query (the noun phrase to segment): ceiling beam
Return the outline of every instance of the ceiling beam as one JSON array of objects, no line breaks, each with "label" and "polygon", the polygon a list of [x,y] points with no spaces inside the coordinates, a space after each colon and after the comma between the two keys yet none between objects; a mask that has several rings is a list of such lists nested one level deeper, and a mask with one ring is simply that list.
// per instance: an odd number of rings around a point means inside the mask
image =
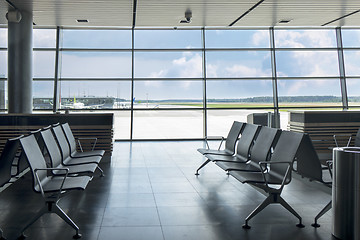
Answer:
[{"label": "ceiling beam", "polygon": [[321,25],[321,26],[325,26],[337,21],[345,18],[352,15],[357,13],[360,12],[360,9],[355,11],[351,13],[350,13],[338,18],[333,20]]},{"label": "ceiling beam", "polygon": [[257,7],[262,3],[265,1],[263,0],[261,0],[257,3],[244,13],[238,18],[230,24],[228,25],[231,26],[232,26],[241,19]]}]

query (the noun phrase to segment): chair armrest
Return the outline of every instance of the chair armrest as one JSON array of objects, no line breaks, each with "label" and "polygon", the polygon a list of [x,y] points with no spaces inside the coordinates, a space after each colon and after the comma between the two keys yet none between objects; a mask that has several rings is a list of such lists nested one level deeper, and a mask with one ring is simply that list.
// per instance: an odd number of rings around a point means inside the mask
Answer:
[{"label": "chair armrest", "polygon": [[284,176],[283,177],[281,184],[278,190],[281,192],[285,184],[286,180],[291,172],[291,166],[292,162],[271,162],[261,161],[263,162],[259,162],[259,166],[261,170],[262,176],[263,174],[264,181],[267,187],[269,188],[268,182],[265,176],[265,172],[267,169],[263,167],[263,166],[279,164],[287,164],[288,166]]},{"label": "chair armrest", "polygon": [[221,138],[221,140],[220,144],[218,148],[219,151],[221,147],[223,142],[225,139],[223,136],[207,136],[209,137],[205,137],[205,141],[208,149],[210,149],[208,142],[208,140],[212,140],[210,139],[216,140],[220,138]]},{"label": "chair armrest", "polygon": [[332,160],[328,160],[327,162],[326,160],[326,163],[328,167],[329,172],[332,179],[333,174],[332,176],[332,173],[333,161]]},{"label": "chair armrest", "polygon": [[80,137],[82,138],[78,138],[76,139],[79,145],[81,152],[84,152],[82,147],[80,139],[81,140],[94,140],[94,142],[92,146],[91,151],[93,151],[96,145],[97,141],[97,137]]},{"label": "chair armrest", "polygon": [[67,178],[69,170],[69,168],[36,168],[38,169],[34,169],[34,173],[37,181],[39,185],[40,190],[43,197],[45,198],[45,193],[42,185],[37,172],[40,171],[49,171],[54,170],[65,171],[65,175],[63,175],[64,178],[60,186],[59,191],[59,196],[62,191],[63,186],[66,178]]},{"label": "chair armrest", "polygon": [[353,134],[334,134],[333,137],[336,147],[339,147],[337,140],[336,136],[337,137],[338,135],[338,137],[340,136],[345,137],[349,137],[348,141],[346,145],[347,148],[349,146],[353,136]]}]

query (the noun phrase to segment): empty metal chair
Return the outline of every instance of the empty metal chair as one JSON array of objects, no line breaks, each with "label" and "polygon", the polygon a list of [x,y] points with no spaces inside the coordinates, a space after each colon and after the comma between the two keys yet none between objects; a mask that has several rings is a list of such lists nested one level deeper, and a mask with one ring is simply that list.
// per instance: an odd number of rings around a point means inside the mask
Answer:
[{"label": "empty metal chair", "polygon": [[[85,157],[92,156],[103,156],[105,152],[104,150],[95,150],[96,142],[97,144],[97,138],[95,137],[87,138],[77,138],[78,142],[81,152],[77,152],[76,147],[76,140],[68,123],[63,123],[65,124],[61,124],[61,128],[62,128],[66,137],[66,139],[70,149],[70,156],[73,158]],[[94,140],[94,142],[91,151],[88,151],[84,152],[82,147],[81,142],[82,139],[90,139]]]},{"label": "empty metal chair", "polygon": [[220,160],[220,161],[214,158],[215,163],[225,171],[235,170],[240,171],[262,171],[259,167],[259,162],[267,161],[270,157],[271,150],[275,145],[281,133],[282,130],[263,126],[260,130],[252,147],[250,153],[250,162],[244,162],[244,157],[238,157],[239,153],[237,153],[235,161]]},{"label": "empty metal chair", "polygon": [[240,139],[238,140],[238,144],[236,148],[236,152],[237,152],[236,156],[227,155],[209,154],[211,153],[205,154],[206,159],[204,163],[197,169],[195,175],[199,175],[199,170],[208,164],[212,159],[228,161],[237,161],[241,159],[241,160],[245,162],[248,161],[249,154],[250,148],[258,131],[261,126],[252,124],[245,124],[245,126],[242,132]]},{"label": "empty metal chair", "polygon": [[[253,186],[261,189],[268,193],[268,197],[259,205],[255,208],[245,220],[245,222],[242,228],[249,229],[248,221],[254,217],[268,205],[274,203],[279,203],[299,219],[298,227],[304,227],[301,216],[280,196],[285,185],[289,184],[291,180],[292,165],[297,156],[299,147],[303,138],[304,134],[286,131],[283,131],[280,136],[273,153],[271,156],[270,161],[260,162],[259,166],[262,172],[230,171],[230,175],[243,183],[247,183]],[[275,185],[279,186],[278,188],[274,187]]]},{"label": "empty metal chair", "polygon": [[[95,171],[97,167],[97,164],[93,163],[84,164],[80,165],[64,166],[62,163],[62,158],[60,150],[55,139],[51,130],[52,129],[47,129],[40,132],[41,138],[44,145],[47,153],[49,157],[50,166],[53,168],[62,168],[66,167],[69,169],[68,174],[72,175],[73,174],[85,174],[92,175]],[[54,170],[53,173],[56,174],[63,174],[63,171]],[[65,159],[64,161],[65,163],[69,160]]]},{"label": "empty metal chair", "polygon": [[[226,138],[226,140],[223,136],[222,139],[218,148],[219,149],[210,149],[207,138],[205,138],[205,143],[206,141],[207,148],[202,148],[196,149],[202,154],[210,154],[223,155],[227,155],[231,156],[235,153],[235,149],[236,143],[240,134],[246,123],[238,122],[239,121],[234,121],[230,130]],[[225,140],[225,147],[222,151],[221,148],[222,144]]]},{"label": "empty metal chair", "polygon": [[86,156],[75,158],[71,157],[70,153],[70,149],[66,139],[66,137],[61,127],[62,126],[56,126],[52,128],[52,129],[60,148],[62,156],[62,164],[66,166],[77,165],[92,163],[98,164],[97,165],[97,167],[101,173],[101,176],[104,176],[103,170],[99,167],[99,164],[102,158],[102,157],[97,155],[89,156],[84,157]]},{"label": "empty metal chair", "polygon": [[[30,166],[33,178],[33,190],[37,193],[41,193],[45,201],[45,204],[41,210],[36,214],[26,226],[22,229],[20,239],[26,238],[23,232],[45,213],[55,213],[73,228],[77,231],[73,238],[77,239],[82,236],[79,232],[79,228],[59,206],[58,203],[62,196],[72,190],[84,190],[91,179],[89,176],[78,176],[74,177],[68,176],[69,168],[48,168],[42,153],[36,140],[33,134],[20,139],[22,149]],[[51,175],[52,170],[64,171],[64,176],[59,176]]]}]

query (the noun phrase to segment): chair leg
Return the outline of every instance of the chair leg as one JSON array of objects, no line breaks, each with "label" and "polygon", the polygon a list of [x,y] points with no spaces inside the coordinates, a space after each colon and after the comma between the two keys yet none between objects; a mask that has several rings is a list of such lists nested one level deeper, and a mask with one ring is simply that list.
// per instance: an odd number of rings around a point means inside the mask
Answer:
[{"label": "chair leg", "polygon": [[208,158],[196,171],[195,175],[199,175],[199,173],[198,173],[201,168],[202,168],[210,162],[210,161]]},{"label": "chair leg", "polygon": [[244,229],[248,229],[252,228],[248,225],[248,221],[256,215],[261,211],[267,206],[272,203],[274,203],[273,196],[274,195],[269,195],[265,200],[252,211],[248,217],[246,217],[245,222],[246,223],[242,226]]},{"label": "chair leg", "polygon": [[0,240],[6,240],[6,239],[3,235],[3,231],[0,227]]},{"label": "chair leg", "polygon": [[306,227],[302,224],[302,219],[298,213],[280,196],[278,196],[278,202],[285,208],[289,211],[295,216],[299,219],[299,224],[295,225],[300,228]]},{"label": "chair leg", "polygon": [[328,211],[331,209],[332,205],[332,200],[330,200],[330,202],[319,212],[315,218],[315,220],[313,224],[310,225],[316,228],[320,227],[320,224],[317,223],[317,220],[321,217]]},{"label": "chair leg", "polygon": [[48,212],[48,205],[45,205],[31,220],[22,230],[21,233],[21,237],[20,235],[19,239],[25,239],[26,237],[26,235],[24,233],[27,228],[28,228],[43,215]]},{"label": "chair leg", "polygon": [[79,232],[79,228],[71,219],[57,204],[55,204],[55,208],[51,211],[56,214],[60,217],[67,223],[76,230],[76,234],[72,237],[75,239],[77,239],[81,238],[81,234]]},{"label": "chair leg", "polygon": [[[81,238],[81,234],[79,232],[79,228],[70,218],[55,202],[47,202],[45,206],[39,211],[23,229],[21,232],[22,235],[17,239],[21,240],[19,239],[25,239],[26,237],[25,233],[24,235],[25,230],[29,227],[43,215],[46,213],[54,213],[56,214],[72,227],[76,230],[76,234],[72,237],[75,239],[77,239]],[[54,206],[55,204],[55,208]]]},{"label": "chair leg", "polygon": [[101,173],[100,177],[104,177],[105,175],[102,169],[97,165],[97,168]]}]

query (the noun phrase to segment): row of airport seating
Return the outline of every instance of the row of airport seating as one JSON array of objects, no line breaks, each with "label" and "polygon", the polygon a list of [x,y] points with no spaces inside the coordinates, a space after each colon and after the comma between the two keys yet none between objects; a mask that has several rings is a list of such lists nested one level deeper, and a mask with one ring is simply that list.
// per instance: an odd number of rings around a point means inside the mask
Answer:
[{"label": "row of airport seating", "polygon": [[[196,171],[195,175],[199,175],[199,170],[206,166],[208,163],[213,162],[227,173],[242,183],[246,183],[253,186],[257,189],[262,190],[268,195],[266,199],[252,211],[245,221],[243,228],[248,229],[250,228],[248,221],[270,204],[275,203],[279,203],[299,219],[298,227],[304,227],[300,216],[281,196],[284,186],[290,184],[293,170],[303,177],[320,182],[330,187],[332,182],[323,180],[323,170],[330,168],[322,165],[314,148],[310,137],[305,133],[299,133],[246,123],[234,121],[226,139],[223,138],[218,149],[210,149],[207,138],[206,140],[207,148],[199,148],[198,151],[206,157],[205,161]],[[319,227],[317,220],[331,208],[331,200],[320,213],[315,218],[314,227]],[[225,148],[221,150],[221,145],[225,140]]]},{"label": "row of airport seating", "polygon": [[[12,139],[8,139],[0,157],[0,186],[4,186],[10,182],[16,177],[12,170],[13,162],[17,162],[17,173],[22,170],[26,172],[26,167],[29,167],[33,178],[33,190],[43,196],[45,204],[22,230],[19,239],[26,239],[25,230],[30,226],[45,213],[55,213],[76,230],[75,239],[80,238],[79,228],[63,210],[58,205],[59,200],[71,190],[84,190],[94,176],[94,172],[98,169],[103,177],[103,172],[99,165],[105,151],[101,150],[93,150],[79,153],[76,149],[76,141],[68,124],[57,124],[32,132],[26,136],[21,136]],[[2,230],[0,230],[0,239],[4,239]]]}]

